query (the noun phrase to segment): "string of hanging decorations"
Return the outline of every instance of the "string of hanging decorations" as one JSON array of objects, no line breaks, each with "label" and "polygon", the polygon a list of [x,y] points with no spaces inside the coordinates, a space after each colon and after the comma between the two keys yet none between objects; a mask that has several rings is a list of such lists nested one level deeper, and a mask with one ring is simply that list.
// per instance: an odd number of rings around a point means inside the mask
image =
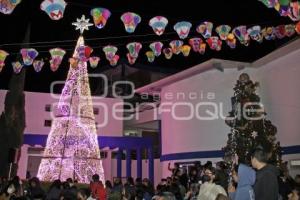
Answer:
[{"label": "string of hanging decorations", "polygon": [[[189,56],[191,49],[195,52],[204,55],[208,45],[211,50],[218,51],[222,50],[222,44],[225,43],[232,49],[236,48],[238,40],[243,46],[248,46],[251,40],[261,43],[265,40],[270,40],[281,39],[285,37],[292,37],[295,33],[300,34],[300,22],[275,26],[271,26],[262,28],[260,25],[255,25],[248,28],[244,24],[233,28],[227,24],[220,25],[214,28],[214,24],[208,21],[204,21],[196,26],[196,32],[199,33],[199,37],[188,38],[188,44],[185,44],[183,40],[187,38],[193,25],[187,21],[179,21],[173,27],[174,31],[178,34],[179,39],[170,41],[168,46],[164,46],[163,41],[154,41],[149,44],[149,49],[145,54],[149,62],[155,62],[153,61],[163,53],[166,59],[172,59],[173,54],[177,55],[181,53],[186,57]],[[24,48],[19,51],[22,57],[22,61],[17,61],[12,63],[13,69],[15,73],[19,73],[23,66],[28,66],[33,65],[35,71],[40,72],[45,63],[42,59],[36,59],[40,53],[35,48]],[[41,4],[41,10],[45,11],[52,20],[58,20],[62,18],[66,4],[64,0],[44,0]],[[97,29],[103,29],[111,15],[111,11],[105,8],[97,7],[90,10],[94,24]],[[133,12],[125,12],[120,18],[124,25],[125,31],[133,34],[137,26],[141,23],[142,19],[139,15]],[[58,47],[49,49],[50,57],[50,68],[54,73],[58,69],[66,53],[66,50]],[[148,24],[152,28],[154,33],[159,36],[163,35],[168,24],[168,18],[161,16],[155,16],[149,20]],[[89,61],[91,67],[96,68],[101,60],[100,56],[95,55],[91,56],[93,49],[88,46],[83,46],[78,53],[82,56],[81,60]],[[126,45],[128,52],[126,56],[130,64],[134,64],[139,56],[140,51],[143,46],[141,42],[131,42]],[[119,47],[111,45],[107,45],[102,48],[106,58],[109,62],[111,66],[116,66],[120,57],[117,53]],[[11,13],[15,7],[22,0],[2,0],[0,3],[0,11],[7,14]],[[82,34],[84,30],[87,30],[93,25],[83,14],[82,18],[73,23]],[[5,65],[5,61],[9,53],[4,50],[0,50],[0,73]],[[70,58],[71,66],[75,66],[79,59]],[[76,26],[80,23],[86,26]],[[15,5],[10,7],[7,5]]]}]

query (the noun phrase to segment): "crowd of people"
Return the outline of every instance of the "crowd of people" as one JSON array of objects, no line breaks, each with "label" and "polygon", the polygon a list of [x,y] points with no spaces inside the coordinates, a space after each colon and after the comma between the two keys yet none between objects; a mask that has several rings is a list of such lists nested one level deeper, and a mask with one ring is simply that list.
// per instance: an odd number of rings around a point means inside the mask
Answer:
[{"label": "crowd of people", "polygon": [[0,179],[0,200],[61,200],[162,200],[300,200],[300,174],[293,179],[289,174],[287,168],[283,167],[279,170],[278,168],[267,163],[267,154],[261,149],[256,149],[252,154],[251,163],[251,167],[242,163],[229,170],[223,162],[216,163],[216,167],[209,161],[203,165],[198,161],[189,171],[175,163],[173,168],[169,165],[169,169],[172,175],[163,180],[155,188],[148,178],[143,179],[139,178],[135,180],[129,176],[124,184],[123,184],[120,178],[114,178],[113,184],[109,181],[102,183],[99,179],[99,175],[93,175],[90,185],[83,187],[79,187],[74,180],[70,178],[63,182],[59,180],[54,181],[46,191],[41,185],[39,179],[35,177],[30,179],[25,186],[17,176],[10,180],[3,178]]}]

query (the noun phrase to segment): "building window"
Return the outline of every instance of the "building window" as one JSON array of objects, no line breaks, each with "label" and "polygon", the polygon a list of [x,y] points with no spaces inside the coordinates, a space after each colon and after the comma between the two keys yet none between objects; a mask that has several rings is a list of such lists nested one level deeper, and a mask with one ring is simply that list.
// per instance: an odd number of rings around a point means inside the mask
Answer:
[{"label": "building window", "polygon": [[45,107],[45,111],[47,112],[51,112],[51,105],[50,104],[46,104]]},{"label": "building window", "polygon": [[51,127],[52,121],[53,120],[45,120],[44,122],[44,126],[47,127]]},{"label": "building window", "polygon": [[94,115],[98,115],[99,113],[99,108],[97,108],[93,107],[93,111]]}]

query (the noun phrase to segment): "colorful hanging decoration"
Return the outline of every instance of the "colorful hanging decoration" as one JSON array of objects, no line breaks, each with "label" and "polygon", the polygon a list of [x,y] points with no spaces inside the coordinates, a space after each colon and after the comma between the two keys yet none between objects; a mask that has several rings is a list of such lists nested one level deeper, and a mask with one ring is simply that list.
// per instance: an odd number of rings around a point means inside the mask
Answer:
[{"label": "colorful hanging decoration", "polygon": [[44,62],[42,58],[41,60],[34,60],[33,63],[33,67],[36,72],[40,72],[43,66],[44,66]]},{"label": "colorful hanging decoration", "polygon": [[146,54],[148,61],[149,62],[151,63],[154,62],[155,58],[155,53],[152,51],[148,51],[144,54]]},{"label": "colorful hanging decoration", "polygon": [[38,55],[38,53],[35,49],[31,48],[24,48],[20,50],[20,52],[22,56],[24,65],[28,66],[32,65],[32,64],[34,60]]},{"label": "colorful hanging decoration", "polygon": [[279,25],[275,27],[275,36],[279,39],[281,39],[285,37],[286,36],[286,32],[285,25]]},{"label": "colorful hanging decoration", "polygon": [[294,21],[299,21],[300,19],[300,2],[298,1],[293,1],[295,2],[290,2],[290,12],[289,17]]},{"label": "colorful hanging decoration", "polygon": [[94,50],[90,47],[85,45],[82,45],[80,46],[76,49],[78,56],[79,61],[86,62],[88,61],[90,56],[93,51]]},{"label": "colorful hanging decoration", "polygon": [[4,14],[8,14],[7,15],[12,13],[15,8],[21,1],[22,0],[1,0],[0,3],[0,12]]},{"label": "colorful hanging decoration", "polygon": [[129,53],[126,54],[129,64],[133,65],[136,61],[137,59],[137,57],[134,57]]},{"label": "colorful hanging decoration", "polygon": [[78,67],[79,59],[80,58],[76,58],[73,57],[69,58],[69,60],[68,60],[70,64],[70,66],[74,69],[76,69]]},{"label": "colorful hanging decoration", "polygon": [[124,13],[121,17],[121,19],[125,27],[125,30],[129,33],[133,33],[135,30],[137,26],[141,21],[141,17],[137,14],[132,12],[128,12]]},{"label": "colorful hanging decoration", "polygon": [[189,38],[189,43],[192,48],[194,52],[199,52],[200,50],[200,44],[204,41],[200,38],[191,38],[190,40]]},{"label": "colorful hanging decoration", "polygon": [[221,40],[226,40],[229,33],[230,33],[231,29],[232,28],[228,25],[221,25],[217,27],[216,27],[215,31],[217,32]]},{"label": "colorful hanging decoration", "polygon": [[106,25],[107,21],[111,15],[111,13],[108,9],[104,8],[95,8],[91,10],[90,14],[91,14],[93,18],[94,24],[98,29],[102,29]]},{"label": "colorful hanging decoration", "polygon": [[128,43],[126,46],[127,50],[128,48],[129,54],[130,56],[134,58],[137,58],[141,49],[142,49],[142,44],[138,42],[130,42],[132,43]]},{"label": "colorful hanging decoration", "polygon": [[0,50],[0,73],[5,65],[5,62],[6,58],[9,54],[5,51],[4,50]]},{"label": "colorful hanging decoration", "polygon": [[183,41],[179,40],[174,40],[169,43],[169,44],[171,48],[173,53],[177,55],[181,52],[181,46],[183,45]]},{"label": "colorful hanging decoration", "polygon": [[226,42],[228,46],[232,49],[236,48],[236,39],[233,33],[229,33],[231,34],[228,34]]},{"label": "colorful hanging decoration", "polygon": [[60,48],[54,48],[49,50],[51,57],[50,64],[50,68],[53,72],[57,71],[57,70],[61,63],[66,52],[66,51]]},{"label": "colorful hanging decoration", "polygon": [[113,59],[116,54],[116,53],[118,50],[118,48],[114,46],[110,45],[106,45],[108,46],[103,47],[103,50],[105,54],[107,60],[109,61]]},{"label": "colorful hanging decoration", "polygon": [[278,1],[276,0],[258,0],[261,1],[264,5],[265,3],[265,7],[266,6],[269,8],[273,8],[274,7],[276,2]]},{"label": "colorful hanging decoration", "polygon": [[163,34],[168,23],[168,22],[167,18],[166,18],[162,16],[157,16],[150,19],[149,24],[149,26],[151,26],[155,34],[159,36]]},{"label": "colorful hanging decoration", "polygon": [[220,51],[222,46],[222,42],[217,36],[213,36],[209,38],[206,40],[206,41],[210,48],[210,49],[218,51]]},{"label": "colorful hanging decoration", "polygon": [[17,61],[16,62],[12,62],[13,69],[16,74],[19,74],[21,71],[23,67],[23,64],[21,62]]},{"label": "colorful hanging decoration", "polygon": [[100,60],[100,57],[96,56],[91,57],[89,59],[90,67],[92,68],[96,68],[97,67]]},{"label": "colorful hanging decoration", "polygon": [[171,59],[173,54],[173,50],[170,48],[165,48],[164,50],[163,48],[163,52],[164,54],[166,59]]},{"label": "colorful hanging decoration", "polygon": [[58,20],[62,18],[63,18],[64,11],[67,4],[66,3],[64,0],[44,0],[41,4],[40,6],[41,10],[45,11],[52,20]]},{"label": "colorful hanging decoration", "polygon": [[213,28],[213,23],[211,22],[206,22],[208,21],[201,23],[198,27],[197,25],[196,31],[199,33],[206,39],[210,37],[211,37],[212,32]]},{"label": "colorful hanging decoration", "polygon": [[190,30],[190,29],[192,26],[193,25],[189,22],[185,21],[180,21],[182,22],[178,22],[174,25],[173,29],[174,27],[174,29],[177,33],[180,39],[186,39],[184,38],[188,37]]},{"label": "colorful hanging decoration", "polygon": [[189,56],[190,50],[191,50],[191,46],[187,45],[183,45],[182,47],[181,45],[181,50],[182,54],[186,57]]},{"label": "colorful hanging decoration", "polygon": [[114,55],[114,57],[109,61],[111,66],[116,66],[120,57],[118,56],[120,55]]},{"label": "colorful hanging decoration", "polygon": [[247,31],[247,27],[242,25],[242,26],[235,27],[232,32],[234,33],[234,34],[240,42],[242,44],[246,46],[248,46],[250,41],[250,39],[249,35]]},{"label": "colorful hanging decoration", "polygon": [[275,32],[275,28],[273,27],[267,27],[263,29],[262,29],[261,33],[263,37],[267,40],[272,40],[276,39]]},{"label": "colorful hanging decoration", "polygon": [[149,45],[149,46],[152,51],[156,57],[160,56],[161,54],[162,49],[163,45],[163,43],[161,42],[154,42]]},{"label": "colorful hanging decoration", "polygon": [[295,25],[293,24],[288,24],[286,25],[285,26],[285,32],[287,37],[290,37],[294,35],[295,33]]},{"label": "colorful hanging decoration", "polygon": [[251,39],[256,41],[260,43],[263,41],[263,37],[261,33],[261,27],[259,25],[255,25],[257,26],[254,26],[248,29],[247,31]]},{"label": "colorful hanging decoration", "polygon": [[281,16],[285,16],[285,17],[289,15],[290,15],[290,0],[279,0],[275,3],[274,7],[279,13]]},{"label": "colorful hanging decoration", "polygon": [[296,33],[297,31],[297,34],[300,34],[300,21],[296,24],[295,29]]}]

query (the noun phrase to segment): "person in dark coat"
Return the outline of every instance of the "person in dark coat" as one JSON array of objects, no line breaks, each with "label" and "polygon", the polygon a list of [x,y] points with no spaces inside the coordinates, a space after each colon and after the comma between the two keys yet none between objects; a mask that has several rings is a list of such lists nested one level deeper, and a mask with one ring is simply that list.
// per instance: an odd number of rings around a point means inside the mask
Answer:
[{"label": "person in dark coat", "polygon": [[252,152],[251,159],[251,163],[253,167],[257,170],[256,175],[256,181],[254,185],[254,189],[255,197],[256,200],[278,200],[279,194],[278,181],[279,171],[275,166],[268,164],[267,163],[267,153],[261,148],[257,148]]}]

